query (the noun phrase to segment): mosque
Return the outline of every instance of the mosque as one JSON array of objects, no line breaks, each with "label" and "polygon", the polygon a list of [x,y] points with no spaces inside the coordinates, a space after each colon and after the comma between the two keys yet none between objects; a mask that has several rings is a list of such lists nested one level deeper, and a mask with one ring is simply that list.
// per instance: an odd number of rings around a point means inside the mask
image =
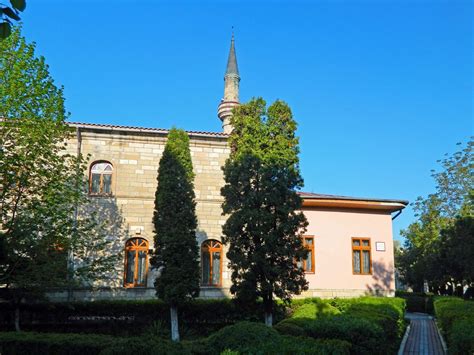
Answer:
[{"label": "mosque", "polygon": [[[150,267],[149,256],[153,246],[153,227],[152,222],[158,165],[167,139],[167,129],[82,123],[68,123],[77,132],[68,143],[69,153],[90,155],[88,170],[84,173],[89,177],[89,194],[98,215],[107,226],[115,246],[107,252],[118,253],[121,257],[110,280],[94,287],[77,288],[73,292],[73,300],[124,299],[147,299],[156,297],[153,284],[158,272]],[[350,297],[369,294],[393,296],[395,291],[392,221],[407,205],[408,201],[370,198],[362,198],[301,192],[303,203],[302,210],[310,223],[303,241],[309,252],[307,258],[298,264],[304,269],[310,290],[304,292],[303,297]],[[200,249],[201,283],[200,298],[230,297],[231,280],[226,258],[226,247],[221,243],[222,227],[226,220],[221,207],[223,200],[220,190],[224,183],[222,167],[229,155],[228,137],[232,129],[230,122],[233,108],[239,104],[239,75],[234,38],[232,37],[224,80],[224,95],[218,107],[218,116],[222,122],[222,132],[188,131],[195,179],[196,211],[198,222],[196,237]],[[51,298],[61,301],[67,297],[66,292],[56,292]]]}]

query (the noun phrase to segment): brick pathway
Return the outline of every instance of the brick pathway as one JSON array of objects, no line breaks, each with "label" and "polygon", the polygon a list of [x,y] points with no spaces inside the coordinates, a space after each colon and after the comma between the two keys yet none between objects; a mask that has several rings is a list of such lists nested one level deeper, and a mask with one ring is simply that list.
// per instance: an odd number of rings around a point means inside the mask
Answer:
[{"label": "brick pathway", "polygon": [[432,317],[426,314],[418,313],[406,313],[406,319],[410,320],[410,329],[407,338],[403,340],[399,351],[399,355],[403,354],[412,355],[416,354],[425,355],[445,355],[446,353],[444,349],[442,340],[440,338],[438,331],[437,326]]}]

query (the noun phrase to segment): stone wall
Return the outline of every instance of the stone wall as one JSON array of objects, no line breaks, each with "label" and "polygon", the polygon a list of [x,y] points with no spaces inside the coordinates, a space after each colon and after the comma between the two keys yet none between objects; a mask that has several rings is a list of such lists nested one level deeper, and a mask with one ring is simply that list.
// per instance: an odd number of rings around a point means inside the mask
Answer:
[{"label": "stone wall", "polygon": [[[140,237],[148,240],[151,250],[153,246],[153,227],[152,220],[157,182],[157,171],[166,141],[166,133],[142,132],[132,132],[118,129],[90,128],[81,127],[80,138],[74,136],[68,143],[69,153],[76,154],[78,150],[78,143],[80,139],[80,150],[84,156],[89,156],[88,166],[98,161],[107,161],[113,165],[112,184],[112,193],[111,197],[97,196],[90,196],[100,216],[108,223],[111,233],[116,240],[117,249],[122,255],[116,269],[116,279],[100,286],[119,288],[123,285],[124,262],[123,250],[126,240],[133,237]],[[221,206],[223,201],[220,190],[223,185],[223,173],[221,169],[229,154],[226,136],[210,135],[206,136],[190,134],[190,147],[195,175],[196,212],[198,220],[197,239],[199,244],[208,239],[221,240],[222,226],[225,222]],[[135,298],[134,293],[149,297],[149,293],[142,290],[114,290],[109,292],[120,298]],[[223,259],[223,287],[227,289],[230,285],[230,277],[225,267],[227,261]],[[149,268],[147,288],[153,288],[153,282],[157,272]],[[77,298],[89,298],[83,291],[78,291]],[[203,295],[214,292],[203,289]],[[108,295],[109,291],[101,291],[100,294]]]}]

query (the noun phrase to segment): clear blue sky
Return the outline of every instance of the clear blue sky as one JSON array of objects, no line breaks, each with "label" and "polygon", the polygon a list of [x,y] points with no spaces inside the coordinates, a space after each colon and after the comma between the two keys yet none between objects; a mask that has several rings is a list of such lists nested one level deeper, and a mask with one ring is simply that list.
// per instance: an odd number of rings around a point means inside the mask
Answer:
[{"label": "clear blue sky", "polygon": [[[307,191],[333,194],[414,200],[418,196],[433,192],[434,186],[429,172],[444,153],[456,151],[456,142],[466,141],[473,132],[473,7],[470,1],[387,1],[186,1],[63,1],[29,0],[23,17],[25,34],[28,40],[37,42],[37,53],[45,56],[57,84],[64,85],[68,108],[74,121],[168,128],[174,125],[189,130],[219,131],[221,126],[216,114],[217,106],[223,94],[223,77],[230,42],[231,26],[235,26],[236,48],[241,78],[241,102],[260,95],[270,102],[278,98],[288,102],[298,123],[301,140],[301,165]],[[414,219],[409,207],[394,223],[394,236]]]}]

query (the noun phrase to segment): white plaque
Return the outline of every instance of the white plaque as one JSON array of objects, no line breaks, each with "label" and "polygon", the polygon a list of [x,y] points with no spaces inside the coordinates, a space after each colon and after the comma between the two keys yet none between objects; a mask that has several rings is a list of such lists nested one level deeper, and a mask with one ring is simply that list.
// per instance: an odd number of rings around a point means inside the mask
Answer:
[{"label": "white plaque", "polygon": [[383,251],[387,250],[385,248],[385,242],[376,242],[376,251]]}]

